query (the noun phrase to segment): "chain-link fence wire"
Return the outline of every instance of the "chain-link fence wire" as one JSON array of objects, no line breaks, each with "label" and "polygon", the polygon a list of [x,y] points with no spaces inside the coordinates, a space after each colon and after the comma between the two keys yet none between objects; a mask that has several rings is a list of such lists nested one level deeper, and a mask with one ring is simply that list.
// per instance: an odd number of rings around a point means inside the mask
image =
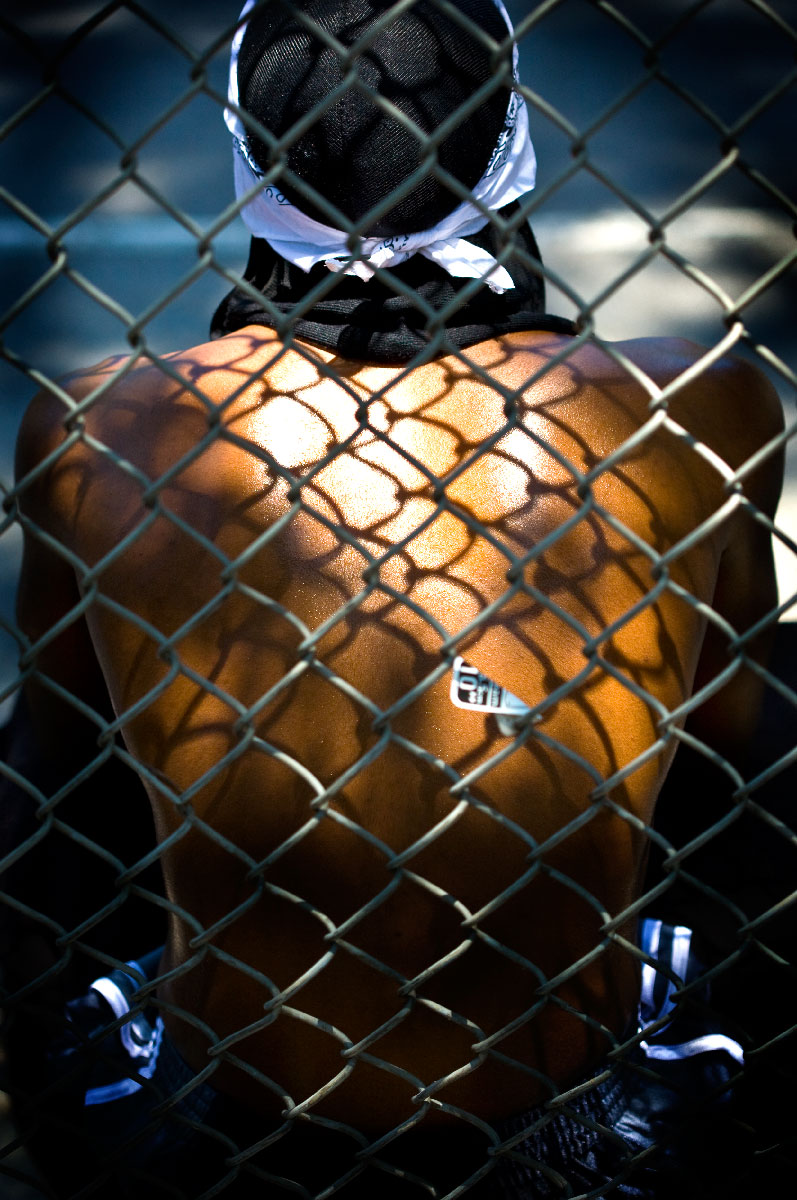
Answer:
[{"label": "chain-link fence wire", "polygon": [[[168,1102],[158,1117],[174,1140],[190,1119],[223,1146],[224,1174],[205,1189],[212,1196],[243,1179],[273,1185],[276,1168],[265,1157],[294,1126],[341,1136],[359,1155],[341,1167],[332,1150],[320,1181],[292,1186],[294,1194],[333,1194],[367,1170],[378,1171],[375,1195],[398,1180],[419,1194],[458,1196],[509,1160],[534,1181],[535,1194],[579,1194],[586,1189],[535,1158],[523,1138],[566,1114],[580,1130],[596,1124],[576,1103],[609,1081],[619,1061],[645,1080],[665,1059],[640,1060],[638,1046],[667,1040],[668,1017],[650,1015],[647,1029],[613,1034],[574,987],[581,971],[614,955],[652,969],[656,950],[630,931],[645,915],[699,928],[706,965],[695,979],[659,963],[685,1010],[706,1019],[707,982],[722,1021],[744,1049],[745,1063],[715,1077],[713,1091],[737,1096],[723,1150],[744,1143],[744,1180],[788,1156],[790,1109],[779,1103],[778,1083],[793,1079],[793,821],[786,799],[795,756],[793,642],[789,625],[779,624],[771,665],[762,667],[747,652],[754,635],[788,615],[794,597],[785,593],[755,629],[737,630],[684,587],[676,565],[736,512],[766,527],[789,554],[797,553],[789,528],[758,508],[744,491],[754,467],[772,468],[794,432],[793,422],[735,470],[668,412],[685,378],[659,388],[605,337],[600,318],[616,297],[663,264],[708,296],[722,328],[688,375],[697,378],[730,351],[761,363],[787,397],[796,384],[782,347],[759,336],[755,313],[793,268],[797,251],[789,246],[739,290],[677,249],[671,231],[729,179],[742,177],[770,219],[786,230],[796,216],[789,180],[742,149],[752,129],[794,92],[794,66],[769,79],[739,112],[724,118],[669,63],[683,33],[722,4],[610,5],[549,2],[513,8],[517,41],[530,43],[552,20],[585,16],[622,38],[635,65],[622,85],[578,124],[527,81],[521,86],[535,126],[544,123],[569,145],[570,161],[523,202],[518,220],[545,214],[574,182],[596,183],[642,225],[646,241],[616,276],[586,296],[548,265],[549,288],[577,317],[577,335],[550,367],[592,341],[650,396],[650,415],[634,433],[586,469],[527,426],[521,400],[546,374],[507,383],[446,342],[447,311],[427,310],[428,345],[407,370],[447,355],[501,399],[504,421],[442,476],[370,417],[360,390],[343,382],[357,406],[357,428],[309,462],[291,466],[261,445],[255,453],[288,497],[282,516],[232,556],[163,499],[174,475],[195,465],[221,439],[251,454],[252,448],[223,429],[222,412],[198,382],[188,388],[208,420],[194,447],[168,473],[149,475],[92,434],[90,418],[109,388],[146,363],[184,388],[186,382],[150,335],[163,313],[188,301],[196,284],[242,285],[220,247],[242,204],[228,202],[209,223],[199,225],[140,162],[140,155],[196,102],[219,118],[226,98],[222,71],[238,11],[218,12],[202,46],[143,5],[113,3],[84,15],[46,56],[23,16],[1,23],[11,45],[43,67],[43,83],[4,116],[3,137],[23,137],[54,97],[115,146],[116,167],[57,223],[23,184],[2,186],[7,213],[39,236],[51,262],[14,297],[2,320],[4,362],[33,390],[40,388],[61,402],[67,434],[52,462],[81,445],[114,462],[139,489],[148,515],[89,568],[55,531],[30,520],[24,503],[38,473],[4,481],[4,537],[19,529],[72,568],[80,584],[80,602],[34,637],[7,618],[2,627],[17,649],[18,667],[5,682],[2,699],[14,704],[31,678],[84,713],[96,729],[96,751],[74,776],[43,769],[18,705],[6,732],[7,823],[2,897],[9,929],[24,929],[34,965],[8,961],[5,988],[6,1045],[11,1058],[33,1023],[40,1043],[64,1037],[63,1002],[98,977],[108,977],[164,940],[167,915],[189,931],[184,958],[177,970],[132,971],[135,1012],[200,1018],[170,1004],[163,986],[212,958],[267,995],[260,1020],[231,1031],[205,1030],[213,1049],[206,1068],[182,1090],[198,1096],[224,1062],[237,1063],[280,1107],[266,1134],[226,1139]],[[481,631],[523,602],[532,602],[579,643],[582,668],[551,685],[511,735],[458,768],[406,733],[404,714],[425,704]],[[716,688],[716,679],[675,709],[661,702],[643,673],[618,664],[611,643],[639,616],[675,595],[728,638],[723,683],[744,667],[765,681],[765,715],[745,774],[682,727]],[[191,242],[193,261],[135,313],[76,263],[71,238],[131,184]],[[663,553],[641,539],[609,506],[599,484],[666,431],[722,479],[723,502]],[[710,130],[716,151],[679,195],[654,208],[601,162],[601,139],[651,86],[675,95],[691,119]],[[575,481],[576,505],[541,541],[523,550],[456,500],[458,480],[518,436],[535,441]],[[113,614],[140,632],[166,666],[161,680],[114,717],[88,705],[42,673],[47,646],[88,612]],[[71,64],[98,30],[123,14],[169,51],[173,69],[163,107],[132,136],[120,136],[98,96],[89,105],[67,79]],[[168,633],[110,594],[103,583],[158,519],[167,521],[217,565],[218,592]],[[78,398],[15,346],[15,330],[28,312],[43,313],[54,288],[66,286],[101,320],[112,317],[129,349],[103,385]],[[366,537],[320,501],[324,474],[364,432],[422,480],[433,503],[397,537]],[[653,585],[635,604],[597,631],[560,589],[541,587],[535,570],[573,530],[597,525],[650,562]],[[181,678],[231,713],[231,748],[184,790],[129,751],[125,732]],[[359,585],[315,624],[245,582],[250,563],[308,516],[358,562]],[[292,665],[254,698],[222,688],[214,671],[193,667],[184,647],[218,606],[244,598],[292,631]],[[446,625],[428,599],[398,583],[394,568],[441,518],[451,521],[501,561],[502,591]],[[272,761],[308,795],[303,819],[265,857],[215,824],[197,799],[254,751]],[[338,669],[327,647],[376,598],[399,609],[436,647],[410,688],[383,702]],[[596,673],[655,716],[656,734],[616,770],[596,771],[591,754],[551,734],[550,715]],[[381,884],[345,916],[281,885],[280,861],[309,840],[320,825],[336,827],[344,845],[361,842],[384,863]],[[449,802],[400,850],[346,802],[350,789],[381,760],[435,775]],[[360,753],[332,778],[317,768],[318,758],[269,738],[269,716],[308,680],[325,680],[330,703],[360,722]],[[497,937],[492,917],[517,905],[542,876],[571,909],[594,914],[595,944],[546,974],[528,948],[534,941]],[[507,761],[532,744],[571,777],[577,769],[591,780],[589,804],[545,827],[484,800]],[[262,897],[317,924],[323,949],[299,973],[265,971],[228,953],[227,933]],[[238,864],[250,890],[207,928],[161,884],[162,856],[199,837]],[[529,1006],[488,1033],[467,1009],[435,1000],[437,982],[460,963],[481,970],[485,952],[533,981]],[[436,843],[462,847],[458,826],[496,845],[522,847],[523,869],[477,905],[440,886],[424,866]],[[651,864],[642,893],[613,908],[588,885],[594,877],[568,850],[586,829],[615,827],[650,844]],[[574,1015],[605,1053],[590,1078],[562,1092],[550,1078],[546,1057],[513,1056],[514,1034],[551,1009]],[[459,935],[409,973],[358,933],[409,890],[424,897],[419,911],[450,915]],[[338,1066],[301,1095],[248,1062],[246,1043],[276,1019],[334,1048]],[[354,965],[360,978],[389,982],[396,999],[390,1021],[342,1029],[322,1020],[307,998],[338,958]],[[29,1145],[66,1159],[77,1129],[67,1109],[53,1126],[49,1093],[17,1080],[19,1132],[9,1134],[0,1167],[10,1187],[36,1177],[19,1155]],[[410,1178],[395,1151],[406,1131],[419,1132],[441,1113],[455,1129],[483,1142],[482,1154],[442,1179]],[[399,1080],[413,1092],[411,1116],[373,1133],[324,1106],[366,1065],[376,1080]],[[383,1052],[385,1034],[415,1020],[420,1010],[463,1032],[457,1064],[415,1075]],[[451,1101],[496,1064],[513,1068],[547,1104],[510,1133],[480,1107]],[[653,763],[666,761],[675,743],[681,746],[652,826],[627,803],[627,781]],[[321,375],[341,380],[324,358],[292,338],[292,322],[337,284],[332,273],[291,312],[272,314],[279,336]],[[797,34],[788,6],[747,0],[744,16],[794,56]],[[631,1153],[614,1182],[666,1157],[669,1134]],[[156,846],[139,782],[173,815]],[[274,149],[273,181],[285,179],[284,145],[258,130]],[[77,1174],[68,1186],[89,1195],[103,1180]],[[108,1028],[129,1030],[129,1013],[117,1007]],[[399,296],[408,290],[388,272],[380,273]],[[512,245],[513,223],[495,220]],[[249,381],[224,402],[230,409]]]}]

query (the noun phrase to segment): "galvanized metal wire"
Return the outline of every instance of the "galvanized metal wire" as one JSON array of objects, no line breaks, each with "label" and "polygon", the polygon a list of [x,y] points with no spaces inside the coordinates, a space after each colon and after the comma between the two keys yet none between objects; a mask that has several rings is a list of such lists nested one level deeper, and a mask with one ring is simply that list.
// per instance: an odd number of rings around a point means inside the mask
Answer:
[{"label": "galvanized metal wire", "polygon": [[[518,401],[536,377],[511,390],[481,372],[504,404],[504,425],[440,478],[374,424],[357,393],[358,428],[307,468],[288,469],[266,451],[237,440],[286,487],[290,507],[233,558],[163,501],[164,488],[221,438],[236,444],[222,417],[249,381],[218,407],[149,342],[149,326],[197,281],[210,277],[257,292],[223,261],[216,242],[239,214],[243,201],[230,202],[205,229],[139,168],[140,152],[198,96],[223,109],[227,98],[211,78],[210,63],[226,55],[238,13],[228,5],[219,12],[217,36],[201,51],[142,3],[113,1],[76,26],[45,66],[43,81],[0,126],[0,141],[19,132],[54,94],[113,142],[119,155],[115,175],[59,219],[15,194],[13,180],[0,186],[5,213],[40,235],[50,263],[12,302],[0,319],[0,352],[9,368],[63,404],[66,439],[27,477],[3,479],[2,538],[20,531],[68,563],[79,584],[80,602],[34,642],[10,616],[0,616],[0,627],[18,649],[18,669],[0,684],[0,702],[18,698],[50,642],[91,610],[113,612],[148,637],[166,668],[162,679],[126,711],[110,719],[46,678],[51,693],[73,704],[96,728],[96,757],[54,788],[8,753],[0,777],[36,806],[36,829],[5,850],[0,901],[11,918],[27,920],[58,947],[59,960],[21,988],[4,989],[5,1018],[33,1003],[79,959],[95,965],[97,975],[123,966],[128,954],[98,942],[96,932],[132,901],[180,920],[191,932],[191,957],[172,973],[185,974],[208,955],[230,961],[215,939],[265,894],[308,914],[323,933],[324,954],[286,987],[236,959],[232,964],[271,995],[258,1022],[223,1038],[208,1028],[212,1051],[198,1082],[212,1082],[218,1061],[234,1062],[282,1100],[284,1125],[264,1140],[275,1140],[295,1120],[341,1129],[361,1150],[354,1176],[367,1165],[398,1176],[389,1154],[391,1142],[434,1109],[485,1134],[492,1147],[482,1167],[445,1195],[452,1200],[491,1172],[497,1157],[526,1162],[520,1135],[501,1140],[489,1124],[445,1100],[446,1089],[489,1061],[513,1061],[502,1046],[547,1003],[572,1010],[558,988],[616,945],[641,963],[651,961],[627,935],[628,922],[682,892],[723,928],[703,978],[719,986],[749,961],[766,960],[786,988],[794,989],[793,888],[746,906],[744,889],[725,891],[705,876],[701,858],[743,822],[789,852],[797,848],[794,818],[767,798],[797,760],[793,732],[747,776],[683,729],[684,718],[744,666],[761,676],[788,729],[797,729],[795,680],[776,659],[766,668],[749,657],[748,644],[763,629],[790,615],[797,596],[785,595],[755,629],[739,631],[672,578],[671,567],[736,512],[744,511],[796,555],[797,533],[759,510],[744,492],[750,474],[791,444],[797,424],[789,414],[784,432],[735,470],[673,418],[668,406],[679,390],[732,350],[757,359],[788,397],[797,387],[795,368],[751,330],[747,315],[797,264],[797,244],[736,295],[671,244],[670,228],[730,174],[741,172],[785,223],[797,218],[797,202],[747,158],[739,140],[761,115],[794,91],[797,68],[781,77],[735,120],[726,121],[667,65],[667,49],[708,7],[707,0],[677,6],[654,37],[634,5],[592,0],[589,7],[635,46],[639,67],[631,82],[581,129],[531,85],[520,87],[533,115],[552,123],[571,145],[567,169],[524,200],[518,220],[534,219],[572,178],[590,176],[643,224],[648,243],[597,295],[583,296],[553,269],[545,269],[550,283],[577,308],[577,345],[590,341],[605,350],[650,396],[649,419],[617,449],[586,472],[522,424]],[[397,718],[443,679],[470,636],[519,597],[532,600],[581,640],[584,664],[577,675],[551,688],[508,743],[464,775],[397,731]],[[435,1080],[412,1078],[378,1051],[385,1025],[356,1041],[302,1007],[302,990],[338,956],[353,958],[393,982],[400,1001],[389,1027],[397,1028],[421,1007],[467,1031],[472,1054],[457,1069]],[[602,309],[629,282],[662,260],[708,295],[726,330],[685,375],[660,388],[601,333]],[[137,314],[74,264],[68,237],[129,183],[196,242],[196,261]],[[88,106],[61,81],[60,64],[106,21],[121,14],[134,17],[171,48],[182,63],[181,93],[132,141],[118,135],[105,112]],[[580,504],[561,525],[522,556],[450,498],[452,485],[512,432],[535,438],[573,478]],[[717,157],[690,186],[656,214],[626,183],[606,172],[593,148],[596,138],[650,85],[667,89],[714,132]],[[601,504],[596,484],[664,430],[684,442],[721,477],[725,500],[714,514],[661,554]],[[108,460],[138,485],[148,516],[90,569],[50,531],[33,524],[19,503],[42,473],[80,443]],[[144,362],[188,388],[207,413],[207,431],[186,456],[155,480],[87,432],[85,418],[111,387]],[[677,596],[727,636],[731,654],[721,675],[672,712],[605,652],[611,638],[663,596]],[[392,544],[366,544],[318,504],[313,481],[364,432],[396,454],[432,488],[436,506],[408,535]],[[449,514],[505,559],[506,591],[452,634],[422,603],[387,581],[385,571],[440,514]],[[597,519],[649,562],[656,585],[629,610],[597,634],[550,594],[531,584],[528,570],[570,531]],[[377,593],[413,614],[437,637],[440,661],[395,702],[383,708],[324,661],[321,642]],[[219,587],[212,601],[169,635],[103,591],[103,576],[157,520],[170,522],[216,563]],[[240,577],[245,567],[302,513],[350,548],[361,565],[361,589],[314,629],[275,599],[255,592]],[[14,323],[47,295],[55,281],[66,283],[119,323],[120,362],[101,387],[77,401],[57,378],[15,351]],[[188,665],[179,647],[225,599],[244,595],[289,624],[298,636],[293,667],[251,704]],[[291,771],[312,793],[303,825],[260,861],[201,818],[192,804],[199,792],[254,747]],[[235,714],[233,747],[181,793],[126,748],[125,729],[181,676]],[[257,731],[260,714],[306,675],[324,679],[370,727],[373,743],[330,784],[297,755],[269,742]],[[343,790],[390,746],[439,775],[453,802],[445,816],[400,853],[334,804]],[[595,674],[610,677],[657,716],[656,738],[643,754],[605,777],[589,760],[539,727],[540,719]],[[590,806],[541,841],[479,797],[476,784],[531,738],[580,769],[594,783]],[[555,879],[596,914],[602,932],[592,951],[554,978],[483,928],[487,919],[542,874]],[[323,822],[332,822],[367,843],[384,858],[384,886],[343,922],[270,880],[269,870]],[[618,788],[639,768],[667,753],[675,740],[728,780],[728,810],[679,845],[617,802]],[[551,851],[607,813],[647,839],[661,861],[658,880],[624,912],[611,914],[586,887],[551,864]],[[473,811],[511,833],[527,849],[526,871],[504,890],[475,911],[422,874],[421,853]],[[129,771],[174,808],[172,831],[131,862],[70,819],[70,800],[110,765]],[[358,928],[407,882],[456,914],[462,940],[410,978],[355,943]],[[535,979],[535,1003],[510,1024],[489,1035],[464,1013],[446,1009],[423,993],[424,986],[482,943]],[[207,929],[152,883],[161,855],[197,831],[241,864],[253,889],[244,901]],[[340,1070],[312,1095],[294,1098],[248,1065],[238,1044],[279,1017],[320,1030],[340,1048]],[[102,865],[113,882],[76,926],[61,923],[57,912],[38,910],[35,894],[19,895],[12,880],[26,857],[49,843],[70,844]],[[416,1114],[378,1140],[315,1113],[319,1103],[349,1079],[359,1062],[412,1084]],[[620,1042],[587,1012],[578,1017],[613,1042],[608,1068],[570,1092],[553,1098],[545,1121],[608,1076],[612,1062],[627,1059],[644,1034],[637,1030]],[[254,1160],[262,1145],[229,1145],[229,1175],[205,1194],[219,1195],[239,1177],[270,1178]],[[274,311],[277,332],[323,374],[335,371],[292,339],[292,322],[336,285],[332,274],[309,294],[289,320]],[[785,6],[745,0],[751,15],[797,50],[797,25]],[[745,1036],[748,1065],[797,1033],[790,1015],[776,1028],[756,1028]],[[406,369],[454,351],[446,339],[446,316],[428,309],[429,345]],[[516,20],[516,39],[522,42],[568,2],[543,0]],[[0,1153],[0,1177],[32,1181],[31,1167],[17,1160],[24,1142],[12,1135]],[[1,17],[0,29],[19,52],[40,58],[40,45],[21,20]],[[155,983],[142,981],[138,1003],[165,1006]],[[688,1003],[701,984],[676,981],[676,998]],[[749,844],[752,878],[761,875],[753,842]],[[440,8],[463,19],[450,0],[439,0]],[[413,4],[400,0],[383,18]],[[452,190],[466,196],[461,184],[446,176]],[[408,289],[383,272],[398,294]]]}]

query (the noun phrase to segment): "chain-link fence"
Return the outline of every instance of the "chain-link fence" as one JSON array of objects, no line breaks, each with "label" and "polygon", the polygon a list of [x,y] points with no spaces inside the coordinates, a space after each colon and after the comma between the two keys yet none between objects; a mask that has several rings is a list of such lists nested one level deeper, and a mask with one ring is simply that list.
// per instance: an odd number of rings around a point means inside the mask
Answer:
[{"label": "chain-link fence", "polygon": [[[657,1179],[708,1194],[773,1186],[793,1171],[795,824],[794,488],[789,470],[780,509],[768,501],[792,437],[795,178],[791,154],[797,15],[791,3],[672,0],[649,5],[552,0],[510,6],[541,175],[514,217],[492,214],[507,262],[527,218],[541,241],[550,310],[576,322],[570,334],[482,351],[452,344],[447,329],[480,288],[471,282],[440,312],[388,270],[377,281],[423,311],[424,344],[405,364],[357,369],[295,336],[294,324],[341,284],[332,272],[285,312],[240,279],[245,245],[226,167],[227,64],[237,5],[28,7],[0,19],[8,66],[3,100],[5,296],[1,335],[5,417],[2,628],[5,1085],[13,1100],[0,1157],[3,1196],[106,1195],[114,1162],[157,1194],[436,1195],[646,1195]],[[170,352],[205,342],[210,312],[234,286],[268,313],[257,340],[186,359]],[[782,397],[786,430],[766,421],[766,385],[717,365],[730,352],[761,370]],[[13,479],[11,450],[24,406],[37,389],[41,424]],[[664,361],[628,339],[659,334],[700,341]],[[281,183],[291,136],[272,144],[272,183]],[[203,1178],[190,1184],[170,1158],[182,1146]],[[24,536],[29,560],[16,614],[12,597]],[[774,540],[780,598],[768,594],[768,538]],[[379,17],[377,32],[413,3],[400,0]],[[57,380],[110,354],[100,373]],[[693,684],[697,645],[706,629],[709,648]],[[498,80],[512,57],[493,43]],[[114,708],[96,671],[97,647]]]}]

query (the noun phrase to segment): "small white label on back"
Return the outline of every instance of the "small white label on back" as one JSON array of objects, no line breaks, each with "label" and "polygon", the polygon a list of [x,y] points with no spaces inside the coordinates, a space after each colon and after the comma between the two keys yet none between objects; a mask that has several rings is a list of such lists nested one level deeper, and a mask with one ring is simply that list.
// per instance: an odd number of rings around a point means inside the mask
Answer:
[{"label": "small white label on back", "polygon": [[457,657],[453,664],[450,698],[453,704],[462,709],[488,713],[498,718],[499,730],[506,736],[513,736],[523,724],[518,720],[531,711],[530,707],[502,686],[497,684],[474,667],[468,665],[462,657]]}]

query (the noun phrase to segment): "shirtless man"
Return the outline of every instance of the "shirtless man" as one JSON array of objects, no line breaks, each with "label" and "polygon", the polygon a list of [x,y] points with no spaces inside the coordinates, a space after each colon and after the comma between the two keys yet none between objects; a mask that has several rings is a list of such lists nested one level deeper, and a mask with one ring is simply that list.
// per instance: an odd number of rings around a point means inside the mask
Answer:
[{"label": "shirtless man", "polygon": [[[18,445],[19,498],[27,529],[19,620],[38,652],[26,693],[43,753],[78,770],[96,757],[98,736],[112,723],[138,767],[154,813],[171,916],[156,998],[170,1053],[207,1100],[205,1122],[228,1131],[252,1120],[241,1151],[292,1117],[299,1130],[321,1117],[358,1132],[357,1150],[411,1121],[431,1139],[495,1128],[502,1143],[547,1099],[601,1072],[611,1051],[634,1034],[640,988],[634,929],[656,799],[688,713],[690,733],[733,759],[754,721],[761,683],[745,664],[691,711],[688,699],[729,667],[728,640],[753,628],[776,603],[769,535],[754,513],[774,514],[781,477],[772,457],[736,487],[727,480],[781,429],[780,403],[765,379],[751,367],[679,340],[651,339],[600,346],[541,311],[525,225],[513,229],[527,256],[498,255],[512,203],[534,183],[524,110],[504,81],[497,125],[488,99],[476,125],[490,141],[465,185],[497,217],[483,230],[438,231],[458,197],[420,199],[428,223],[404,214],[405,230],[427,244],[403,261],[386,206],[359,231],[390,240],[391,259],[365,240],[359,251],[319,245],[318,220],[344,208],[354,153],[292,175],[273,213],[264,191],[243,212],[256,236],[244,288],[221,306],[213,341],[157,359],[107,360],[33,399]],[[267,169],[265,148],[235,100],[281,137],[249,98],[286,66],[271,53],[289,27],[247,7],[235,50],[229,123],[244,153],[236,159],[239,196]],[[460,657],[530,709],[509,721],[452,701],[452,664]],[[447,320],[447,342],[434,342],[406,291],[432,283],[439,308],[465,277],[486,279]],[[608,1109],[613,1077],[572,1102],[581,1134]],[[498,184],[478,193],[508,104],[515,107]],[[507,18],[492,0],[460,5],[497,42]],[[419,5],[429,40],[466,37],[429,3]],[[490,1166],[485,1141],[477,1162],[439,1181],[440,1195]],[[407,34],[397,21],[370,47],[373,60]],[[543,1195],[549,1176],[528,1166],[528,1194]],[[139,1159],[157,1180],[173,1178],[157,1155]],[[349,45],[363,32],[339,23],[324,26]],[[324,21],[343,6],[327,2],[303,6]],[[460,236],[455,264],[437,244]],[[302,301],[290,334],[276,327]],[[612,1174],[574,1177],[592,1187]]]}]

